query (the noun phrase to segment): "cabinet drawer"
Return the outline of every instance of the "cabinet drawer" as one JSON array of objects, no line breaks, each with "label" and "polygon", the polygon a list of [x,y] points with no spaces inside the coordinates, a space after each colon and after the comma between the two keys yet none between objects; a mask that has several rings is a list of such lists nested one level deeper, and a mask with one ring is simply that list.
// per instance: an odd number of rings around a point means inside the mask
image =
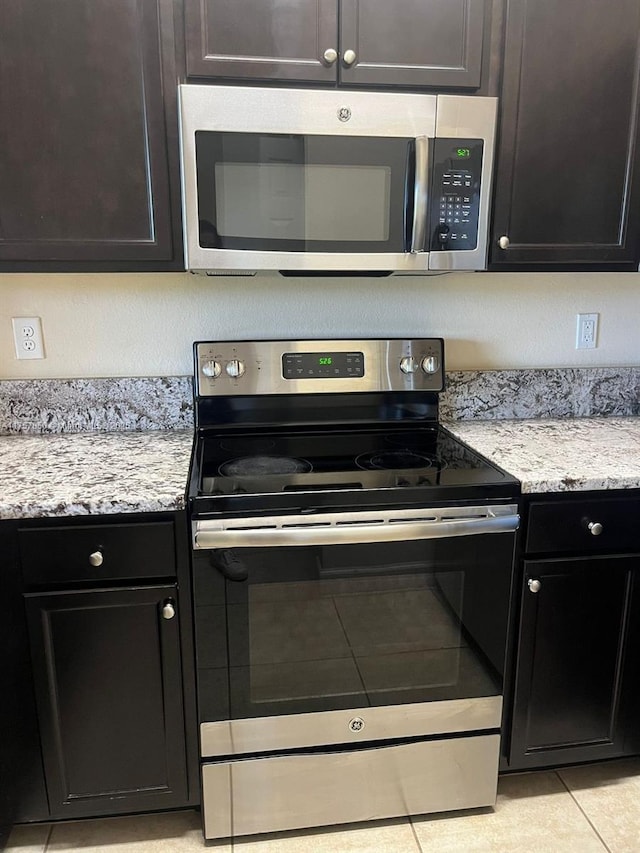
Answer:
[{"label": "cabinet drawer", "polygon": [[617,498],[609,500],[605,499],[566,501],[555,501],[532,503],[530,507],[528,532],[526,539],[526,552],[531,553],[555,552],[598,553],[626,550],[640,550],[640,498]]},{"label": "cabinet drawer", "polygon": [[172,577],[176,573],[174,528],[172,521],[161,522],[112,524],[24,529],[18,532],[23,575],[26,584],[46,584],[79,581],[110,581],[145,578]]}]

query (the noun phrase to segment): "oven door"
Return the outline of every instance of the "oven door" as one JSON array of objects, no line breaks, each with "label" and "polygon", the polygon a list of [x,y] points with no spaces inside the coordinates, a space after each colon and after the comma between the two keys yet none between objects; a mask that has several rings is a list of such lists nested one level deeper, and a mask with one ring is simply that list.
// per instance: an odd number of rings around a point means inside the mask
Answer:
[{"label": "oven door", "polygon": [[188,268],[195,271],[232,270],[393,270],[424,271],[428,269],[427,232],[429,165],[429,140],[435,133],[436,96],[413,96],[372,93],[340,93],[323,91],[187,86],[181,86],[181,129],[185,239]]},{"label": "oven door", "polygon": [[499,729],[500,722],[517,513],[515,505],[320,515],[305,519],[298,516],[238,521],[195,522],[194,582],[199,704],[203,755],[208,756],[451,732]]}]

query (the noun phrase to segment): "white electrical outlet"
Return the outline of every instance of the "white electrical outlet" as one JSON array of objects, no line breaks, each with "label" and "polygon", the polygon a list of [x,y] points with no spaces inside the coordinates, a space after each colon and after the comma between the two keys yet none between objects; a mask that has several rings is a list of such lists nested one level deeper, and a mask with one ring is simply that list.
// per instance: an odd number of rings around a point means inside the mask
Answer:
[{"label": "white electrical outlet", "polygon": [[45,358],[43,343],[41,320],[39,317],[18,317],[12,319],[16,357],[18,359],[41,359]]},{"label": "white electrical outlet", "polygon": [[597,345],[597,340],[598,322],[599,314],[595,313],[591,314],[577,314],[576,344],[576,349],[595,348]]}]

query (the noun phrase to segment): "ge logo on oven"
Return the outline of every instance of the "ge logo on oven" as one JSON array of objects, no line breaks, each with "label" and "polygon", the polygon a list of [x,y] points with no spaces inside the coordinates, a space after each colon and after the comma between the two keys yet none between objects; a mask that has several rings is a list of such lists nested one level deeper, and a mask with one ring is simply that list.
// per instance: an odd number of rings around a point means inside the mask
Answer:
[{"label": "ge logo on oven", "polygon": [[345,122],[349,120],[352,114],[350,107],[345,106],[338,108],[337,115],[341,122]]},{"label": "ge logo on oven", "polygon": [[362,718],[357,717],[350,720],[349,723],[349,727],[352,732],[359,732],[363,729],[365,724]]}]

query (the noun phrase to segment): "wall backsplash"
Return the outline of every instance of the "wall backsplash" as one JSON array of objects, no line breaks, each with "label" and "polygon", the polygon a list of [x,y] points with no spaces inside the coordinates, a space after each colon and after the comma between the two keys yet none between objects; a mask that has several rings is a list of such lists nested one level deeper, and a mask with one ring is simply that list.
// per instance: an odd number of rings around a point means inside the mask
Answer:
[{"label": "wall backsplash", "polygon": [[[191,429],[193,425],[191,377],[40,380],[0,381],[0,434],[56,433],[94,431],[133,431]],[[441,420],[587,417],[640,415],[640,367],[612,369],[602,368],[476,371],[453,371],[447,373],[447,388],[440,398]]]},{"label": "wall backsplash", "polygon": [[[382,337],[444,337],[447,370],[471,370],[640,365],[637,324],[640,313],[640,273],[581,274],[577,273],[457,273],[425,277],[357,278],[284,278],[275,274],[239,279],[163,273],[159,274],[2,274],[0,278],[0,379],[184,376],[192,371],[192,343],[197,340],[237,340]],[[10,317],[39,316],[42,320],[46,359],[29,361],[15,359]],[[576,313],[600,313],[598,347],[590,350],[575,350]]]}]

